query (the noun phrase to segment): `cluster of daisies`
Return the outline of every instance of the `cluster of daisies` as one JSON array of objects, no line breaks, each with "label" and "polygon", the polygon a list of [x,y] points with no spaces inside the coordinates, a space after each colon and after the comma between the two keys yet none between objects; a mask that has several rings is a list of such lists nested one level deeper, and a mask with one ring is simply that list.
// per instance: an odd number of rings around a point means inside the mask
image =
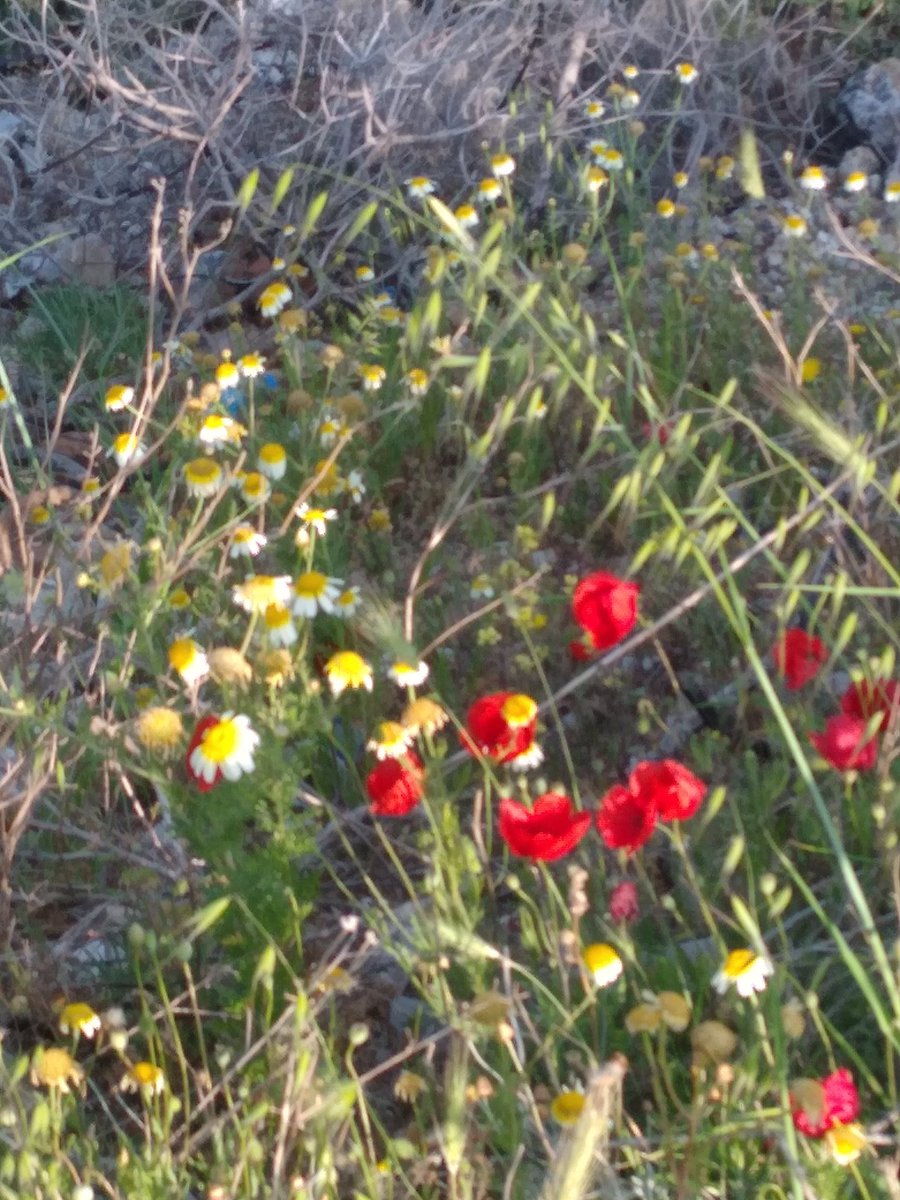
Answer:
[{"label": "cluster of daisies", "polygon": [[[816,164],[808,164],[797,175],[795,181],[798,189],[810,197],[827,192],[831,182],[824,168]],[[810,211],[798,203],[794,211],[786,212],[782,218],[782,226],[785,235],[790,238],[805,238],[809,231]],[[861,168],[848,171],[837,183],[846,195],[857,195],[869,192],[873,185],[872,177]],[[900,177],[890,177],[883,182],[882,201],[888,205],[900,203]],[[880,228],[878,220],[870,215],[865,215],[856,227],[861,237],[871,237],[877,234]],[[791,169],[793,162],[793,153],[787,150],[784,157],[785,167]]]},{"label": "cluster of daisies", "polygon": [[125,1014],[121,1008],[114,1007],[100,1013],[80,1000],[61,1004],[58,1014],[59,1031],[70,1038],[70,1046],[39,1046],[32,1056],[30,1078],[33,1085],[62,1093],[83,1089],[85,1081],[85,1069],[75,1056],[82,1040],[93,1043],[96,1055],[106,1052],[115,1056],[123,1067],[118,1088],[123,1092],[137,1093],[147,1101],[166,1089],[166,1076],[160,1066],[147,1059],[133,1059],[128,1055],[129,1034]]}]

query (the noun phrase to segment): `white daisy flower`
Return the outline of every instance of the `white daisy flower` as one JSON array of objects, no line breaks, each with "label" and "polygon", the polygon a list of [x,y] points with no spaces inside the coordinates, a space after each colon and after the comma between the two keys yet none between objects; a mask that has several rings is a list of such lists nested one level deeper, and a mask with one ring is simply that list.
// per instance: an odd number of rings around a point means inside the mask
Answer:
[{"label": "white daisy flower", "polygon": [[333,614],[338,617],[346,619],[352,616],[358,611],[361,601],[361,591],[359,587],[351,586],[344,589],[334,600]]},{"label": "white daisy flower", "polygon": [[255,574],[246,577],[244,581],[234,587],[232,595],[235,603],[247,612],[261,614],[272,604],[285,606],[289,604],[291,599],[291,584],[290,575],[274,576]]},{"label": "white daisy flower", "polygon": [[741,948],[730,952],[720,970],[713,979],[713,985],[719,993],[724,993],[729,987],[734,986],[741,997],[749,997],[752,993],[764,991],[768,977],[772,975],[775,967],[767,957],[747,948]]},{"label": "white daisy flower", "polygon": [[189,763],[193,773],[209,785],[215,782],[219,774],[231,782],[255,770],[254,754],[260,743],[260,736],[251,728],[249,716],[241,714],[226,713],[205,730],[198,745],[191,753]]},{"label": "white daisy flower", "polygon": [[327,534],[327,523],[337,518],[337,510],[332,508],[326,509],[310,506],[306,501],[295,510],[295,514],[304,524],[307,529],[314,530],[321,538]]},{"label": "white daisy flower", "polygon": [[131,463],[138,463],[146,456],[146,448],[134,433],[127,432],[118,435],[114,440],[108,453],[113,457],[118,467],[122,468]]},{"label": "white daisy flower", "polygon": [[205,653],[198,643],[191,638],[187,637],[175,640],[169,647],[167,654],[169,664],[190,687],[207,676],[209,672],[209,663]]},{"label": "white daisy flower", "polygon": [[243,557],[255,557],[267,543],[267,537],[258,531],[251,525],[247,523],[243,523],[234,530],[232,536],[232,542],[229,552],[229,557],[233,559]]},{"label": "white daisy flower", "polygon": [[319,611],[330,613],[335,612],[335,604],[343,589],[343,584],[340,579],[329,577],[321,572],[310,570],[300,575],[293,583],[293,615],[312,619]]},{"label": "white daisy flower", "polygon": [[292,613],[290,607],[272,604],[268,606],[263,613],[263,621],[270,645],[277,647],[288,647],[294,644],[298,638],[297,630],[292,618]]},{"label": "white daisy flower", "polygon": [[425,682],[429,674],[429,667],[423,660],[413,663],[397,659],[387,671],[388,676],[396,682],[400,687],[416,687]]}]

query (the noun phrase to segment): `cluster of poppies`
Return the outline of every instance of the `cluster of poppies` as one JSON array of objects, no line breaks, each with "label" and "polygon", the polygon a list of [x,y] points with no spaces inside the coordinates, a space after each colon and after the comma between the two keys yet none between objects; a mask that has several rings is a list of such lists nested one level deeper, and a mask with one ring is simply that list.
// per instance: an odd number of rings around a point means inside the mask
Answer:
[{"label": "cluster of poppies", "polygon": [[[894,713],[900,712],[900,683],[896,680],[873,681],[851,682],[841,698],[839,713],[828,718],[823,731],[809,733],[809,741],[830,765],[842,772],[871,770],[878,757],[878,738]],[[773,655],[777,669],[784,678],[788,691],[797,691],[814,679],[830,654],[821,639],[799,628],[788,629],[774,648]]]},{"label": "cluster of poppies", "polygon": [[[463,748],[470,754],[516,770],[529,770],[543,762],[543,753],[536,739],[538,705],[529,695],[501,690],[479,698],[470,706],[460,738]],[[577,584],[572,598],[572,615],[588,640],[592,653],[607,650],[627,636],[637,623],[640,586],[601,570],[588,575]],[[372,812],[380,816],[402,816],[414,809],[423,796],[424,767],[416,752],[405,748],[401,754],[378,763],[366,777],[366,790]],[[568,849],[558,849],[558,853],[527,855],[548,861],[566,853],[580,840],[591,821],[587,814],[575,814],[566,798],[552,793],[550,803],[540,804],[548,797],[540,797],[533,811],[551,823],[543,833],[535,828],[537,845],[563,847],[575,836]],[[566,811],[573,820],[568,826]]]},{"label": "cluster of poppies", "polygon": [[555,861],[572,851],[594,822],[606,846],[632,853],[650,838],[658,821],[686,820],[695,815],[707,791],[707,785],[676,760],[640,762],[630,774],[627,786],[616,785],[606,793],[596,814],[576,811],[570,799],[562,793],[552,792],[539,796],[530,808],[510,798],[503,798],[499,808],[499,831],[512,854],[538,861]]}]

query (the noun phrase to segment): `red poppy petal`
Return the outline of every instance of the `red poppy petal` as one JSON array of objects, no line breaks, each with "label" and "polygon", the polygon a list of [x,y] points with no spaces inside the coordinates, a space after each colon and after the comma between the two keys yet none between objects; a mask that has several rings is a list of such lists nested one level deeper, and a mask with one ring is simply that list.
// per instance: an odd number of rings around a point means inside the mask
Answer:
[{"label": "red poppy petal", "polygon": [[666,821],[690,819],[696,814],[708,790],[706,784],[675,759],[640,762],[629,775],[629,789],[633,795],[655,804],[659,819]]},{"label": "red poppy petal", "polygon": [[632,854],[649,839],[654,830],[657,814],[655,803],[651,797],[636,796],[627,788],[621,785],[614,785],[603,797],[596,818],[597,828],[605,844],[612,849],[623,849]]}]

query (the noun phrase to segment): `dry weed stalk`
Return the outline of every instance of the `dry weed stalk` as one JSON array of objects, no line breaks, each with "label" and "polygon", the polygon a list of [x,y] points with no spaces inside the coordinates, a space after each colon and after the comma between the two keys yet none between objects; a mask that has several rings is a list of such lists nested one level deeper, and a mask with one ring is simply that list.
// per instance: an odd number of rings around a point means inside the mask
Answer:
[{"label": "dry weed stalk", "polygon": [[[759,16],[746,1],[724,9],[719,0],[698,0],[676,7],[653,0],[613,7],[596,0],[561,0],[549,10],[543,0],[484,0],[476,5],[356,4],[350,0],[248,5],[235,10],[215,0],[204,0],[189,18],[172,2],[151,6],[82,0],[76,21],[51,23],[48,8],[36,21],[25,0],[12,0],[2,31],[41,72],[30,81],[0,82],[0,98],[16,105],[35,144],[35,164],[23,172],[10,165],[10,204],[0,242],[24,245],[58,216],[62,180],[74,220],[114,233],[125,270],[142,271],[147,247],[133,231],[123,242],[120,225],[141,231],[156,202],[151,179],[167,180],[166,227],[179,225],[178,211],[188,213],[189,236],[166,251],[188,262],[194,242],[214,239],[247,173],[262,168],[261,204],[250,215],[262,235],[272,223],[264,204],[271,184],[290,164],[298,167],[292,204],[299,213],[323,186],[331,192],[322,235],[338,237],[365,198],[416,172],[440,176],[443,195],[451,197],[483,169],[484,143],[519,145],[521,176],[533,184],[535,212],[547,190],[546,157],[537,139],[551,107],[550,141],[561,148],[579,120],[573,99],[601,92],[627,62],[639,64],[645,117],[651,123],[672,120],[671,65],[684,58],[699,63],[702,76],[678,107],[674,133],[662,151],[661,169],[690,168],[701,154],[731,151],[740,125],[752,124],[771,168],[783,145],[815,138],[815,110],[846,69],[844,46],[828,54],[820,19],[810,14]],[[325,294],[327,256],[318,254],[317,293]],[[402,260],[402,248],[386,233],[385,251]]]}]

